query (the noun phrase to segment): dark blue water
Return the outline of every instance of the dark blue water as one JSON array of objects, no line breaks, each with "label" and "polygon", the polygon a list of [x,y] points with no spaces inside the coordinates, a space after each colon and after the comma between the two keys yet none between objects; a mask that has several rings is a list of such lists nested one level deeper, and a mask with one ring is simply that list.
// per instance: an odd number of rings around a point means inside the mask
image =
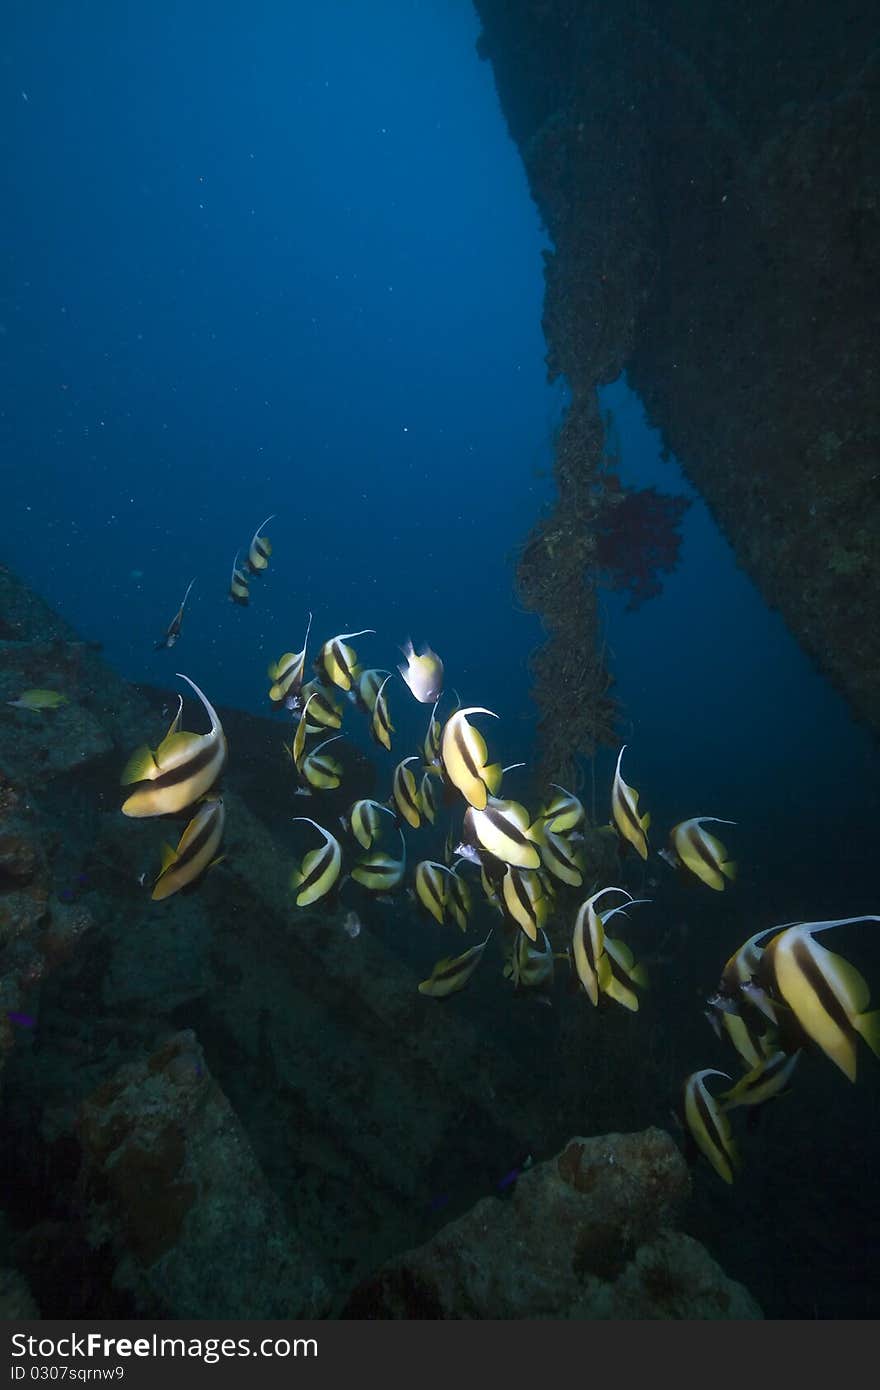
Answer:
[{"label": "dark blue water", "polygon": [[[58,12],[50,27],[35,22],[32,7],[17,3],[4,47],[3,149],[12,189],[2,230],[3,450],[10,463],[4,525],[7,561],[67,615],[128,677],[159,683],[184,668],[219,701],[264,709],[266,661],[301,645],[307,610],[315,611],[315,636],[375,626],[377,639],[360,653],[367,664],[387,665],[407,634],[435,645],[465,699],[519,714],[526,694],[525,657],[540,635],[537,621],[513,612],[511,555],[550,484],[535,477],[547,463],[559,395],[544,384],[539,227],[516,149],[507,137],[489,67],[476,59],[476,16],[463,1],[347,8],[344,26],[335,7],[257,3],[241,16],[161,3],[136,18],[109,4]],[[235,611],[225,598],[232,560],[264,516],[274,512],[272,571],[254,586],[250,611]],[[183,636],[174,653],[151,651],[195,575]]]}]

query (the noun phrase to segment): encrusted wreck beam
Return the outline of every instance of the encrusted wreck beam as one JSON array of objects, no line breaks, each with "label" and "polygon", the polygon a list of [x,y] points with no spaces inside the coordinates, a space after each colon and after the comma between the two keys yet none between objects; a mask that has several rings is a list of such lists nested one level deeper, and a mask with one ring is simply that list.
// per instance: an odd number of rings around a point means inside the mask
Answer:
[{"label": "encrusted wreck beam", "polygon": [[[611,10],[597,0],[474,0],[483,25],[478,51],[492,62],[500,98],[555,250],[547,257],[544,323],[550,378],[564,373],[573,391],[572,415],[590,414],[598,387],[626,371],[656,424],[733,545],[740,562],[804,647],[865,719],[880,728],[880,429],[876,350],[880,329],[880,23],[872,9],[848,0],[834,6],[773,0],[755,12],[727,0],[702,10],[683,0],[625,0]],[[567,475],[571,457],[567,420],[557,461],[560,506],[533,533],[523,551],[534,562],[522,579],[525,602],[542,610],[553,635],[535,661],[543,730],[552,728],[556,746],[544,745],[544,762],[558,774],[561,761],[591,749],[580,692],[557,663],[577,631],[582,644],[596,637],[591,570],[576,601],[571,578],[591,538],[568,524],[572,498],[595,478],[596,456],[589,448],[574,451],[580,482]],[[564,708],[578,721],[561,734],[555,716]],[[548,533],[565,548],[548,555]],[[558,612],[569,614],[566,643]]]}]

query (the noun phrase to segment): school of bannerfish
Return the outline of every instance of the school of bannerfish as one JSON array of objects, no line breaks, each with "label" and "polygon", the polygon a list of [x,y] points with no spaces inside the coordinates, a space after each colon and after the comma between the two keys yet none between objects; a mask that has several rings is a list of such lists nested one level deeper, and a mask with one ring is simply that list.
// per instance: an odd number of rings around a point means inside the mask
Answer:
[{"label": "school of bannerfish", "polygon": [[[440,926],[450,922],[466,933],[472,921],[476,883],[498,918],[484,938],[461,954],[442,958],[417,988],[422,995],[443,999],[465,988],[479,967],[497,926],[503,938],[504,974],[516,987],[544,991],[553,983],[556,959],[566,960],[581,993],[595,1008],[615,1003],[635,1013],[648,976],[611,922],[643,902],[618,885],[596,886],[575,909],[569,892],[584,888],[583,830],[586,812],[578,796],[555,784],[534,817],[521,802],[500,795],[504,774],[524,765],[491,762],[485,738],[471,720],[499,717],[484,706],[456,706],[442,722],[437,715],[444,688],[444,663],[428,646],[417,653],[408,640],[397,672],[415,700],[432,706],[421,749],[395,763],[388,800],[357,799],[342,819],[342,838],[312,817],[295,816],[320,839],[292,869],[290,884],[295,906],[303,909],[337,892],[349,878],[378,895],[404,886],[407,875],[406,826],[434,825],[443,809],[461,811],[461,832],[447,831],[443,861],[426,859],[416,863],[408,893]],[[851,1081],[855,1081],[859,1037],[880,1057],[880,1011],[868,1012],[869,986],[853,966],[814,939],[826,929],[880,919],[879,915],[769,926],[749,937],[723,966],[717,991],[707,1002],[707,1018],[746,1069],[738,1080],[715,1068],[696,1069],[683,1083],[680,1110],[686,1136],[724,1182],[731,1183],[741,1163],[729,1119],[730,1111],[765,1104],[785,1091],[804,1050],[823,1053]],[[165,737],[155,750],[144,744],[130,756],[120,780],[130,791],[121,809],[130,818],[168,816],[193,811],[175,848],[166,843],[151,897],[160,901],[193,884],[219,859],[226,813],[217,787],[227,759],[226,740],[216,711],[194,681],[178,672],[197,695],[209,719],[209,730],[199,735],[182,729],[183,696]],[[374,743],[391,753],[394,732],[387,694],[393,671],[361,665],[351,642],[375,629],[332,635],[318,649],[313,679],[305,680],[311,613],[301,651],[285,653],[268,667],[270,702],[293,713],[296,728],[286,751],[301,792],[312,795],[340,787],[344,766],[329,748],[342,735],[343,695],[366,716]],[[733,824],[714,816],[695,816],[673,826],[662,859],[717,892],[736,879],[736,865],[706,824]],[[625,744],[616,759],[608,831],[646,862],[650,815],[638,812],[639,792],[624,781],[621,768]],[[272,545],[262,533],[271,516],[253,534],[244,566],[235,558],[228,593],[233,603],[248,606],[250,579],[267,571]],[[555,952],[545,928],[572,913],[573,923],[567,951]],[[715,1095],[706,1083],[713,1076],[733,1083]]]}]

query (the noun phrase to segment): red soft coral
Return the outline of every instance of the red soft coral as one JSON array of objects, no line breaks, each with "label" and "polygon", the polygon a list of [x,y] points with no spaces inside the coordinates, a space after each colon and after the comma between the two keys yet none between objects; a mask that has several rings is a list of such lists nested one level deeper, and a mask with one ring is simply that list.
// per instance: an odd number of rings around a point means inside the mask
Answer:
[{"label": "red soft coral", "polygon": [[628,593],[627,611],[635,610],[648,598],[658,595],[662,589],[661,574],[673,572],[679,560],[681,543],[680,527],[684,513],[691,504],[685,496],[661,494],[654,488],[636,489],[624,488],[607,490],[597,526],[596,564],[611,589]]}]

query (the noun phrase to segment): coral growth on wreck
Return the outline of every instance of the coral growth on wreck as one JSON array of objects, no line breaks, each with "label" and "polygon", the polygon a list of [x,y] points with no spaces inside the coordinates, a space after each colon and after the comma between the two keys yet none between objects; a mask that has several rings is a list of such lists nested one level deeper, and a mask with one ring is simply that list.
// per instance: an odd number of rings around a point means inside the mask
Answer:
[{"label": "coral growth on wreck", "polygon": [[595,562],[604,580],[611,589],[629,594],[627,611],[635,610],[646,600],[659,594],[662,589],[662,574],[672,573],[678,563],[681,546],[681,521],[691,501],[685,496],[662,494],[652,487],[640,489],[610,487],[613,475],[606,480],[606,489],[597,527]]}]

